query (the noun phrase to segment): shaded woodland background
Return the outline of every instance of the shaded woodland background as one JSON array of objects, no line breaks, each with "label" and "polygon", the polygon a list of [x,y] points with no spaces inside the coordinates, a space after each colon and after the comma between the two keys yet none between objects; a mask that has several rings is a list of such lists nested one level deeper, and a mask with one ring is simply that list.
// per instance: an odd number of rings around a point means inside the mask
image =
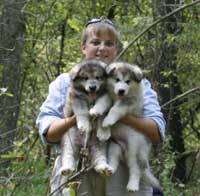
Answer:
[{"label": "shaded woodland background", "polygon": [[49,83],[57,77],[60,73],[68,71],[73,65],[81,60],[80,47],[80,40],[81,32],[88,19],[101,16],[110,17],[120,31],[124,49],[120,58],[131,63],[135,62],[148,73],[146,77],[151,81],[154,88],[158,93],[160,103],[167,122],[167,128],[166,139],[163,144],[154,147],[151,160],[152,169],[163,185],[165,196],[196,196],[200,194],[200,104],[200,1],[182,0],[125,0],[121,1],[101,0],[74,0],[0,0],[0,195],[11,195],[22,196],[33,195],[42,196],[46,194],[48,185],[48,179],[53,161],[55,157],[53,149],[42,144],[38,136],[38,132],[35,122],[40,106],[47,95]]}]

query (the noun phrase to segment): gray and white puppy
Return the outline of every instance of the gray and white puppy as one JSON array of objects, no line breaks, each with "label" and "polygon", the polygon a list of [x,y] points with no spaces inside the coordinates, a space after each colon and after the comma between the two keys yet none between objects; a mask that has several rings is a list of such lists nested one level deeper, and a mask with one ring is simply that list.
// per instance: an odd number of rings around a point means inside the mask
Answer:
[{"label": "gray and white puppy", "polygon": [[102,125],[104,128],[111,127],[111,136],[118,144],[111,142],[109,146],[108,153],[108,163],[112,169],[112,174],[116,171],[122,155],[122,149],[118,146],[123,146],[126,160],[129,170],[129,179],[127,187],[127,191],[138,191],[141,177],[149,184],[156,187],[160,187],[158,180],[156,179],[150,171],[149,164],[149,154],[151,146],[150,142],[143,134],[129,126],[128,126],[117,121],[127,114],[132,114],[136,116],[141,116],[143,107],[143,90],[141,82],[143,78],[143,73],[138,66],[122,62],[115,62],[107,66],[107,73],[108,75],[107,82],[109,94],[113,102],[113,104],[104,120]]},{"label": "gray and white puppy", "polygon": [[[106,64],[100,61],[92,60],[86,60],[81,62],[74,66],[70,72],[71,82],[71,86],[67,89],[66,104],[64,110],[64,116],[67,117],[74,115],[76,116],[77,125],[69,129],[64,135],[61,142],[61,152],[62,166],[59,172],[63,175],[69,175],[73,173],[76,169],[76,164],[78,159],[79,159],[81,147],[86,147],[91,134],[93,134],[93,138],[92,151],[92,159],[95,169],[99,172],[110,171],[110,166],[106,163],[107,159],[104,155],[106,146],[102,144],[100,144],[96,138],[96,131],[101,135],[108,132],[109,133],[111,131],[106,131],[101,128],[102,122],[101,117],[106,111],[110,104],[110,100],[108,95],[106,93],[106,73],[105,68]],[[91,117],[94,116],[100,116],[94,120]]]}]

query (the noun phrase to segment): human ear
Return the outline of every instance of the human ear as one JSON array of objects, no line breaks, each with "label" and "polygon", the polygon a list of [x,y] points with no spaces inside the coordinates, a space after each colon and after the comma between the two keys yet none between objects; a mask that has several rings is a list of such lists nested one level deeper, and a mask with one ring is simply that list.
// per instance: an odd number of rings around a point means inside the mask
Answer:
[{"label": "human ear", "polygon": [[81,51],[84,56],[85,54],[86,47],[85,44],[81,44]]}]

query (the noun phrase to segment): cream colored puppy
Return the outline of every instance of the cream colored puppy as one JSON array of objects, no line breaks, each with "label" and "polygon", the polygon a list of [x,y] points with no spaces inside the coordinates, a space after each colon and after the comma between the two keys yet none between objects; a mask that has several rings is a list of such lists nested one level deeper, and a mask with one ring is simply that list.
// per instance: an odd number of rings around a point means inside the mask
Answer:
[{"label": "cream colored puppy", "polygon": [[114,142],[110,143],[108,151],[108,162],[112,169],[112,173],[116,172],[122,154],[122,150],[119,145],[123,146],[126,160],[129,170],[129,179],[127,187],[128,191],[138,191],[141,178],[143,177],[146,182],[151,185],[160,188],[158,180],[154,177],[150,171],[148,158],[151,146],[150,142],[144,135],[130,127],[117,121],[127,114],[132,114],[136,116],[141,116],[143,107],[143,90],[141,82],[143,78],[143,73],[138,66],[122,62],[115,62],[107,66],[107,73],[108,75],[107,82],[109,94],[112,100],[113,104],[103,122],[102,126],[105,128],[111,127],[111,136],[118,144]]}]

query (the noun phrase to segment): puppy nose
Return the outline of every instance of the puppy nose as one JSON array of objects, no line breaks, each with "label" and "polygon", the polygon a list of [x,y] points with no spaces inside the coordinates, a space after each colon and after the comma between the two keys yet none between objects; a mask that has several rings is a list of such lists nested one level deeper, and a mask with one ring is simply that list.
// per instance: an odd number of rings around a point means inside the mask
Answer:
[{"label": "puppy nose", "polygon": [[122,95],[120,96],[124,95],[125,91],[124,89],[119,89],[118,91],[118,95]]},{"label": "puppy nose", "polygon": [[96,86],[90,86],[89,88],[91,92],[95,92],[96,90]]}]

